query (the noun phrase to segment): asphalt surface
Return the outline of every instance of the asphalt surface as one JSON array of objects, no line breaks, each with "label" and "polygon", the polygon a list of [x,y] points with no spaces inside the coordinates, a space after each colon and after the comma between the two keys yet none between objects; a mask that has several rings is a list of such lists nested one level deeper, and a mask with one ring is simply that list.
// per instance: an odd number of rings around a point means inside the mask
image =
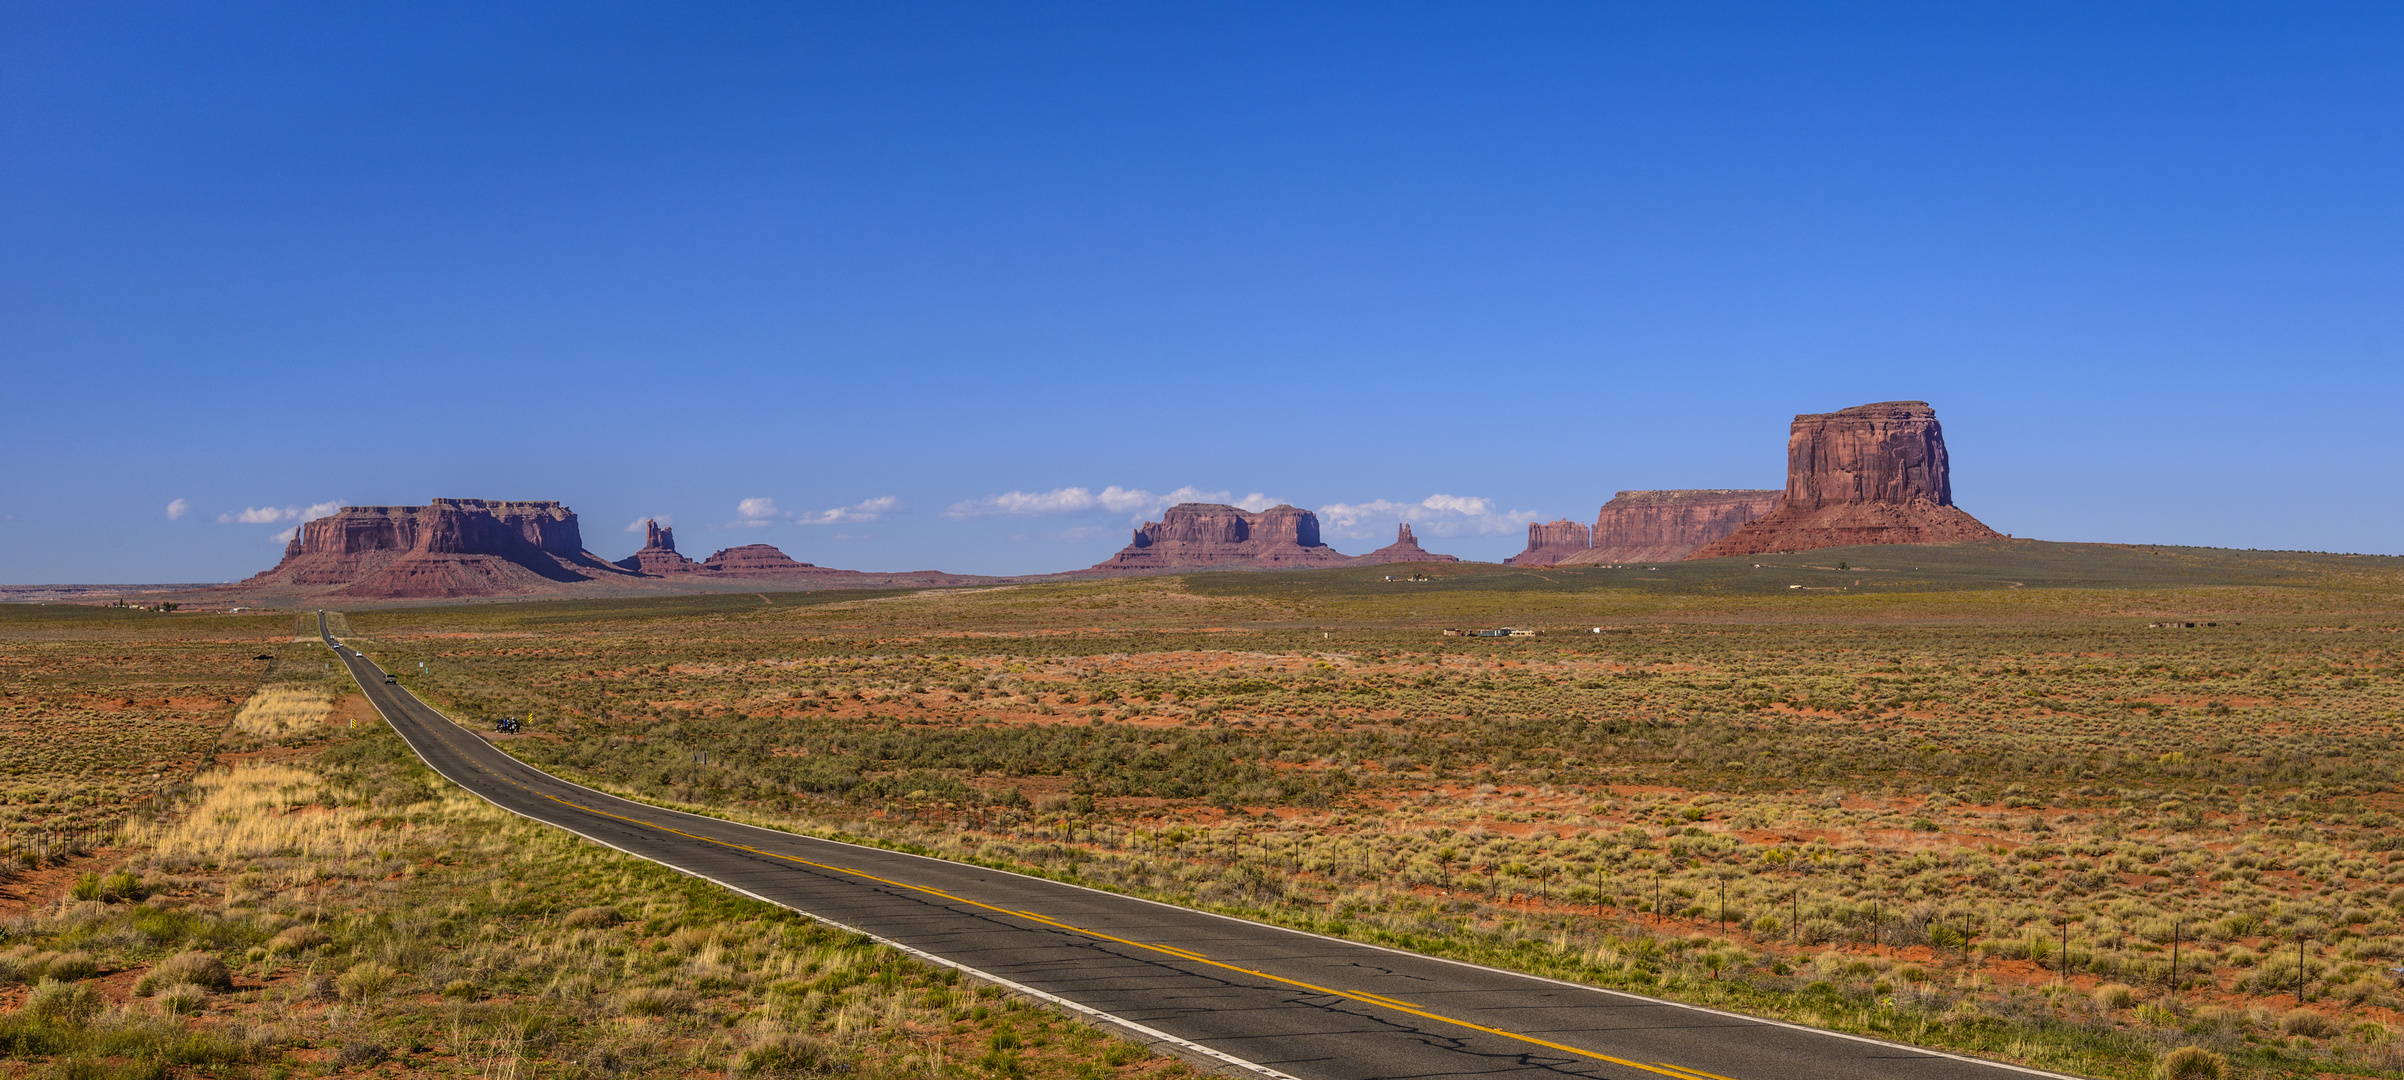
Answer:
[{"label": "asphalt surface", "polygon": [[505,809],[1064,1005],[1191,1057],[1215,1058],[1221,1069],[1315,1080],[1558,1076],[1708,1080],[2005,1080],[2045,1073],[1384,949],[958,863],[813,838],[652,807],[575,785],[524,764],[415,698],[362,655],[337,648],[371,703],[433,770]]}]

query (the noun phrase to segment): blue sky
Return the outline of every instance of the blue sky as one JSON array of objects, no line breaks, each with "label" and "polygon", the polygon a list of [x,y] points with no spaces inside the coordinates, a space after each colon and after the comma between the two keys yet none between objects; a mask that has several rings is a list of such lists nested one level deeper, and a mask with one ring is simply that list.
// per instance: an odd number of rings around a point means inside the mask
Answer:
[{"label": "blue sky", "polygon": [[1957,502],[2001,531],[2038,538],[2404,552],[2396,414],[2404,333],[2404,9],[2381,5],[713,5],[55,5],[0,8],[0,452],[0,581],[214,581],[270,566],[280,533],[319,503],[421,503],[431,496],[563,499],[602,556],[631,552],[641,516],[671,517],[687,552],[765,541],[822,566],[1030,573],[1093,564],[1175,491],[1324,507],[1337,548],[1369,550],[1407,513],[1431,549],[1494,559],[1519,549],[1530,516],[1587,518],[1619,488],[1780,486],[1790,416],[1892,398],[1932,401],[1949,434]]}]

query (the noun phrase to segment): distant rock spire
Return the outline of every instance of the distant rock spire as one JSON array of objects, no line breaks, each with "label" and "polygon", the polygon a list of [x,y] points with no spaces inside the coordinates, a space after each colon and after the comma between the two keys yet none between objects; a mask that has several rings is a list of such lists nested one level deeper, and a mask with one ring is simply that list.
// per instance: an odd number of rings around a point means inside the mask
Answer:
[{"label": "distant rock spire", "polygon": [[1398,525],[1397,540],[1391,545],[1349,560],[1346,565],[1369,565],[1395,563],[1450,563],[1459,561],[1456,556],[1431,553],[1420,547],[1408,522]]},{"label": "distant rock spire", "polygon": [[716,569],[696,562],[675,551],[672,528],[658,524],[656,519],[646,518],[645,523],[646,544],[633,555],[619,561],[616,565],[640,574],[658,576],[706,572]]}]

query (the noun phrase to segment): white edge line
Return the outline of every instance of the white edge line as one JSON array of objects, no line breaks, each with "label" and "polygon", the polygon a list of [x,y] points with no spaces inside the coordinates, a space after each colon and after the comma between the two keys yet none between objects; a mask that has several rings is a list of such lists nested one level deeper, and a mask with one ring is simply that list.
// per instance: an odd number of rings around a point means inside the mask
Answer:
[{"label": "white edge line", "polygon": [[[690,869],[624,848],[565,825],[545,820],[503,805],[466,784],[442,773],[398,724],[394,723],[363,689],[363,694],[396,735],[400,736],[427,767],[470,794],[505,812],[539,824],[558,829],[587,841],[710,883],[769,905],[798,913],[826,925],[867,938],[877,943],[937,965],[958,970],[984,980],[1085,1015],[1107,1024],[1137,1033],[1150,1039],[1279,1080],[1300,1080],[1293,1076],[1084,1004],[957,962],[770,898]],[[409,694],[420,704],[439,715],[447,715]],[[799,836],[777,830],[765,830],[784,836]]]},{"label": "white edge line", "polygon": [[[892,855],[898,855],[951,866],[972,866],[1032,881],[1078,889],[1120,899],[1131,900],[1189,914],[1198,914],[1255,927],[1264,928],[1349,946],[1362,947],[1393,954],[1434,961],[1459,967],[1502,975],[1533,980],[1565,988],[1601,994],[1648,1004],[1679,1008],[1704,1014],[1811,1034],[1827,1036],[1864,1044],[1895,1049],[2054,1080],[2088,1080],[2077,1076],[1897,1042],[1880,1038],[1821,1028],[1803,1024],[1648,996],[1632,992],[1584,984],[1542,975],[1499,968],[1477,963],[1366,942],[1358,941],[1202,909],[1186,907],[1150,898],[1100,889],[1072,882],[1067,882],[904,851],[858,844],[679,810],[671,807],[651,806],[650,808],[679,814],[715,823],[756,830],[782,838],[795,838]],[[610,798],[639,805],[649,805],[586,786],[545,772],[544,774],[564,784]],[[1213,1056],[1236,1062],[1248,1068],[1281,1077],[1286,1075],[1256,1064],[1227,1056],[1218,1051],[1203,1047],[1202,1051]],[[1126,1021],[1113,1020],[1146,1031],[1152,1030]],[[980,977],[990,978],[997,982],[1008,982],[976,971]],[[1183,1044],[1183,1040],[1163,1034],[1163,1038]],[[519,760],[521,767],[542,771]],[[1043,991],[1028,990],[1028,992],[1048,997]],[[449,718],[428,704],[427,709]],[[1074,1006],[1082,1010],[1093,1011],[1083,1006]],[[499,751],[506,756],[516,759],[505,751]],[[894,945],[907,951],[908,946]],[[408,693],[407,687],[402,687],[403,693]],[[740,890],[730,884],[727,888]],[[962,970],[974,971],[963,966]]]}]

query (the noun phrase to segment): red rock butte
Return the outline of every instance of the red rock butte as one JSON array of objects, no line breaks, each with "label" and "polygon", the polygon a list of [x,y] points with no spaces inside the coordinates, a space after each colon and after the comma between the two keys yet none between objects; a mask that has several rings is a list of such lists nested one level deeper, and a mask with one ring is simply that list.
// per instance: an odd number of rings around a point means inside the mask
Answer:
[{"label": "red rock butte", "polygon": [[1560,559],[1556,565],[1609,565],[1680,560],[1697,549],[1729,535],[1747,523],[1772,511],[1784,495],[1778,490],[1690,489],[1686,490],[1620,491],[1600,509],[1592,537],[1592,548]]},{"label": "red rock butte", "polygon": [[1952,543],[2003,538],[1952,503],[1947,450],[1933,408],[1923,401],[1900,401],[1858,406],[1831,413],[1797,415],[1790,434],[1787,486],[1780,505],[1719,540],[1693,551],[1688,558],[1711,558],[1856,545]]},{"label": "red rock butte", "polygon": [[710,570],[737,576],[824,573],[841,573],[794,560],[777,548],[766,544],[751,544],[720,550],[700,564]]},{"label": "red rock butte", "polygon": [[621,572],[583,549],[576,515],[556,501],[492,501],[477,499],[435,499],[423,507],[385,506],[343,507],[333,515],[304,523],[276,566],[239,584],[238,588],[285,586],[362,599],[471,597],[542,591],[544,586]]},{"label": "red rock butte", "polygon": [[776,583],[809,588],[916,587],[987,582],[994,579],[929,571],[870,573],[823,568],[796,561],[770,545],[754,544],[726,549],[699,563],[676,552],[672,529],[647,520],[645,546],[624,560],[608,562],[584,549],[576,516],[559,502],[435,499],[423,507],[387,506],[345,507],[330,516],[305,523],[275,567],[238,583],[210,590],[258,597],[393,600],[549,595],[615,595],[653,591],[704,591]]},{"label": "red rock butte", "polygon": [[1397,540],[1392,544],[1349,560],[1347,565],[1369,565],[1407,563],[1456,563],[1460,561],[1456,556],[1431,553],[1420,547],[1408,522],[1398,525]]},{"label": "red rock butte", "polygon": [[1142,572],[1199,569],[1284,569],[1341,566],[1350,560],[1321,541],[1318,522],[1312,512],[1284,504],[1256,513],[1225,504],[1186,503],[1167,508],[1160,521],[1146,523],[1134,530],[1131,544],[1088,572]]},{"label": "red rock butte", "polygon": [[1566,519],[1551,522],[1530,524],[1527,548],[1520,553],[1504,560],[1506,565],[1527,566],[1549,566],[1586,551],[1592,546],[1592,530],[1584,524]]}]

